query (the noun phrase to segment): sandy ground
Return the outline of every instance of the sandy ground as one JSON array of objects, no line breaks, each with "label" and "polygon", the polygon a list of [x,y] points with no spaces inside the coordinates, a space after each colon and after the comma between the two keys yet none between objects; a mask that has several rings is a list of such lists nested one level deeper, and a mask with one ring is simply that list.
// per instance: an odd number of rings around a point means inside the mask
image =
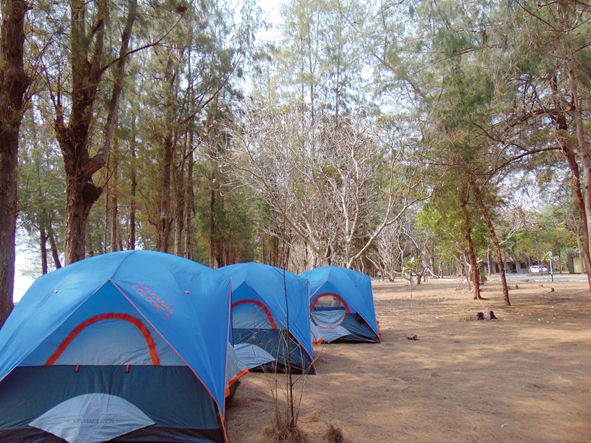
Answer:
[{"label": "sandy ground", "polygon": [[[383,344],[334,344],[315,347],[318,375],[308,376],[297,385],[296,392],[302,394],[298,423],[312,442],[321,442],[330,424],[341,429],[351,443],[376,442],[591,442],[591,296],[585,282],[541,282],[526,278],[510,291],[512,306],[504,306],[499,280],[488,281],[481,294],[490,301],[475,301],[465,285],[457,291],[457,280],[433,280],[414,288],[410,296],[408,282],[374,282],[374,293],[377,316],[382,330]],[[230,443],[269,442],[264,430],[272,424],[274,405],[271,387],[273,376],[261,374],[247,374],[227,411]],[[495,313],[499,321],[474,321],[476,312],[484,310],[488,305]],[[418,335],[418,341],[407,340],[406,335]],[[284,376],[278,376],[280,386],[285,384]]]}]

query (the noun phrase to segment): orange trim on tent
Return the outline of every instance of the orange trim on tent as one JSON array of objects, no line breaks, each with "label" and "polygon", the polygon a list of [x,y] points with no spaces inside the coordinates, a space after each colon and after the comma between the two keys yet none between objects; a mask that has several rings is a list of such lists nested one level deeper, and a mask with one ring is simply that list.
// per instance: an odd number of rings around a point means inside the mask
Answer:
[{"label": "orange trim on tent", "polygon": [[272,328],[273,329],[277,329],[272,317],[266,305],[259,301],[255,300],[247,299],[249,300],[243,300],[233,303],[231,307],[233,308],[239,305],[248,303],[252,303],[262,308],[266,315]]},{"label": "orange trim on tent", "polygon": [[104,314],[96,315],[79,324],[61,343],[58,348],[45,364],[45,366],[52,366],[59,358],[65,350],[82,330],[91,325],[98,322],[112,319],[126,321],[137,327],[142,334],[149,348],[151,360],[153,365],[160,365],[160,363],[155,344],[150,332],[144,324],[137,318],[127,314],[117,313],[106,313]]},{"label": "orange trim on tent", "polygon": [[[223,415],[219,406],[218,404],[218,410],[220,414],[221,418],[221,422],[222,428],[224,434],[225,440],[226,443],[229,443],[229,441],[226,428],[225,425],[225,421],[223,417]],[[217,405],[217,402],[216,403]]]},{"label": "orange trim on tent", "polygon": [[323,293],[315,298],[313,302],[312,302],[310,306],[310,310],[312,310],[312,309],[317,302],[321,297],[330,296],[332,296],[340,300],[341,302],[344,306],[347,313],[351,313],[351,312],[347,304],[343,299],[343,298],[336,294],[332,293]]},{"label": "orange trim on tent", "polygon": [[233,378],[228,382],[228,386],[225,390],[225,397],[227,397],[230,393],[230,387],[243,376],[249,373],[249,370],[246,368],[239,373]]}]

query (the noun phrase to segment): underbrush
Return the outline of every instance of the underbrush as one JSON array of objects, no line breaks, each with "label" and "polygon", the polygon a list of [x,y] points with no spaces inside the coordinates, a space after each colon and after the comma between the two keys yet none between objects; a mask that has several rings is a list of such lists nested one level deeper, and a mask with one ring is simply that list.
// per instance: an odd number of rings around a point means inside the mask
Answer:
[{"label": "underbrush", "polygon": [[306,435],[297,425],[292,423],[288,413],[280,410],[277,406],[275,410],[273,426],[266,430],[267,435],[271,437],[272,441],[279,443],[309,443]]}]

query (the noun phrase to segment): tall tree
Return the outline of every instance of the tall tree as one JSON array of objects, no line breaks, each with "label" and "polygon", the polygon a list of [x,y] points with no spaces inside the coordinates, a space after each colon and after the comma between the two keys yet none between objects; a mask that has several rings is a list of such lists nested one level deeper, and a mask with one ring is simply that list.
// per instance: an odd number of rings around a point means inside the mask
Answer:
[{"label": "tall tree", "polygon": [[[105,165],[117,119],[120,99],[133,28],[138,12],[138,2],[130,0],[125,5],[125,17],[120,17],[123,27],[120,37],[119,49],[116,54],[109,54],[107,44],[109,33],[108,24],[112,22],[115,7],[106,0],[98,0],[90,3],[78,0],[71,0],[69,12],[69,67],[56,74],[56,82],[51,76],[50,68],[46,65],[46,77],[55,109],[55,132],[63,154],[66,173],[65,256],[66,265],[85,258],[86,240],[86,226],[91,208],[102,193],[102,187],[94,183],[92,176]],[[105,74],[112,67],[113,79],[107,114],[102,129],[102,136],[96,153],[92,156],[93,148],[92,132],[97,118],[95,107],[100,86],[106,86]],[[70,89],[66,89],[70,78]]]},{"label": "tall tree", "polygon": [[2,0],[0,4],[2,16],[0,50],[0,176],[2,180],[0,187],[0,324],[1,326],[13,308],[15,241],[17,210],[17,171],[18,163],[19,131],[24,111],[24,95],[30,82],[24,67],[25,17],[29,4],[23,0]]}]

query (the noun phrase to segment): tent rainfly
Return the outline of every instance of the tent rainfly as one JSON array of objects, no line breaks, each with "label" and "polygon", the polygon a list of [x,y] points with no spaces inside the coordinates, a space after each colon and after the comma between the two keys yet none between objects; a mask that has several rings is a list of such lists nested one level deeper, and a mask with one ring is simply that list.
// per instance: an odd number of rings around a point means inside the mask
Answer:
[{"label": "tent rainfly", "polygon": [[334,266],[325,266],[302,273],[300,277],[307,279],[310,284],[310,308],[313,322],[317,325],[324,340],[329,343],[342,342],[380,342],[381,336],[376,318],[370,277],[350,269]]},{"label": "tent rainfly", "polygon": [[[288,271],[269,265],[251,262],[225,266],[217,270],[232,279],[232,316],[234,347],[238,355],[251,371],[269,371],[286,372],[290,362],[292,373],[315,373],[310,326],[310,314],[308,300],[308,288],[307,281]],[[290,335],[287,334],[288,318]]]},{"label": "tent rainfly", "polygon": [[232,384],[247,371],[237,360],[230,343],[230,279],[204,266],[183,258],[152,251],[127,251],[106,254],[85,259],[45,275],[36,280],[10,315],[0,333],[0,442],[88,443],[103,441],[132,442],[226,442],[223,404]]}]

